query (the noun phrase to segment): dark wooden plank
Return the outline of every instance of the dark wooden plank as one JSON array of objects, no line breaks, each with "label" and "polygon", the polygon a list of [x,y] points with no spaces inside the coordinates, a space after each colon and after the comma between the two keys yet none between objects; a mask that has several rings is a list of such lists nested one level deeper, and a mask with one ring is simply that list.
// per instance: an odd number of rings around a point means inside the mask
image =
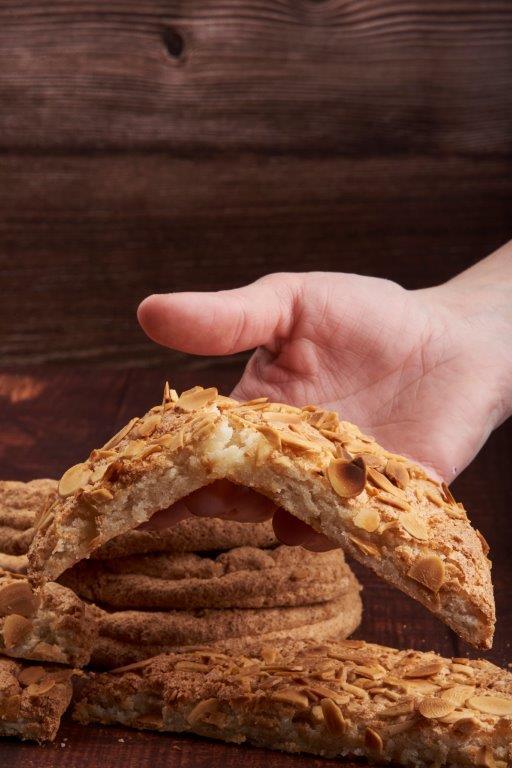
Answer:
[{"label": "dark wooden plank", "polygon": [[0,305],[0,352],[4,364],[67,361],[112,365],[179,364],[180,358],[148,342],[135,321],[136,304],[149,293],[176,290],[213,290],[244,284],[270,271],[333,270],[357,272],[391,278],[410,288],[441,282],[494,249],[509,236],[512,213],[512,157],[479,159],[414,156],[390,158],[279,157],[267,158],[250,155],[195,159],[177,158],[164,154],[92,154],[84,156],[4,156],[1,162],[0,207],[0,260],[2,272],[2,301]]},{"label": "dark wooden plank", "polygon": [[502,0],[456,0],[448,5],[440,0],[333,0],[329,2],[266,0],[193,0],[187,3],[164,0],[123,0],[106,4],[101,0],[52,2],[5,2],[0,5],[0,103],[9,106],[0,113],[0,146],[4,148],[121,147],[169,147],[174,152],[232,148],[297,151],[349,152],[362,154],[423,152],[482,153],[510,152],[512,7]]},{"label": "dark wooden plank", "polygon": [[[193,363],[178,368],[120,371],[69,368],[5,369],[0,373],[0,430],[3,436],[1,452],[3,478],[26,479],[37,476],[58,476],[66,466],[83,458],[92,446],[99,444],[114,430],[136,413],[141,413],[159,399],[163,380],[168,376],[179,389],[197,383],[198,375]],[[42,748],[4,739],[0,745],[0,763],[16,768],[82,768],[103,764],[112,765],[196,768],[203,766],[230,768],[243,762],[249,768],[290,768],[303,765],[327,768],[341,763],[215,743],[193,738],[126,731],[120,728],[99,728],[83,729],[67,721],[56,743]],[[504,666],[510,659],[510,638],[512,634],[512,609],[508,598],[512,572],[509,527],[509,505],[512,492],[512,479],[508,466],[512,448],[512,426],[510,422],[495,433],[475,461],[457,481],[456,490],[465,503],[475,524],[484,532],[492,547],[499,620],[494,648],[486,657]],[[380,581],[356,564],[355,569],[364,586],[365,618],[355,637],[400,647],[431,648],[446,654],[469,654],[452,633],[417,604]],[[239,368],[217,365],[203,371],[200,379],[205,385],[218,384],[227,393],[239,374]]]}]

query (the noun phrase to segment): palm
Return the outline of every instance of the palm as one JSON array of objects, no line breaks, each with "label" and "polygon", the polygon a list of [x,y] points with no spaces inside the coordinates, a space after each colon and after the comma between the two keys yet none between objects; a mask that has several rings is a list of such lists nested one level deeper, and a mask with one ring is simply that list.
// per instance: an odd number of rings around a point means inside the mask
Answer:
[{"label": "palm", "polygon": [[313,274],[306,277],[301,287],[301,296],[288,335],[258,349],[250,361],[234,394],[246,398],[267,394],[273,399],[297,404],[314,403],[339,411],[343,418],[353,421],[372,434],[385,446],[408,455],[449,480],[469,461],[479,447],[479,434],[485,433],[485,425],[477,431],[473,422],[474,407],[480,391],[460,340],[461,330],[451,322],[447,311],[431,310],[428,292],[409,292],[385,280],[348,275]]}]

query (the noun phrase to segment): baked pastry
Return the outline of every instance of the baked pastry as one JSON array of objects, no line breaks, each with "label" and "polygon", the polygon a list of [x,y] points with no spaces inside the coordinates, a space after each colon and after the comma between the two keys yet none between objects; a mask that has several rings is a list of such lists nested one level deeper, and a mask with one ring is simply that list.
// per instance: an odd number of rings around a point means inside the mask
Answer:
[{"label": "baked pastry", "polygon": [[17,658],[64,663],[79,667],[88,662],[98,633],[97,623],[94,617],[93,609],[86,605],[69,588],[50,582],[35,591],[24,575],[0,571],[0,653]]},{"label": "baked pastry", "polygon": [[343,547],[350,554],[403,591],[421,602],[473,645],[490,647],[496,618],[486,541],[473,529],[462,506],[454,501],[447,487],[428,477],[423,469],[402,457],[391,454],[348,422],[340,422],[336,414],[311,406],[300,408],[270,403],[264,397],[244,404],[218,395],[217,390],[197,387],[178,396],[166,387],[163,404],[151,409],[142,419],[133,419],[101,449],[93,451],[86,461],[69,469],[59,481],[59,497],[41,517],[28,555],[33,579],[50,580],[118,534],[130,530],[198,488],[221,478],[254,488]]},{"label": "baked pastry", "polygon": [[442,658],[433,653],[395,650],[358,641],[334,642],[287,642],[278,648],[268,645],[243,657],[220,653],[215,649],[205,648],[190,652],[164,655],[114,672],[89,675],[77,692],[73,716],[79,723],[119,723],[126,726],[176,732],[188,732],[236,743],[245,742],[290,752],[304,752],[330,757],[366,757],[370,760],[419,768],[473,766],[506,768],[512,759],[512,675],[485,661]]},{"label": "baked pastry", "polygon": [[53,741],[57,733],[61,718],[71,701],[72,689],[71,679],[73,675],[73,670],[55,668],[46,666],[30,665],[5,658],[0,658],[0,736],[14,736],[24,740]]},{"label": "baked pastry", "polygon": [[218,554],[171,553],[136,555],[104,561],[84,560],[60,576],[60,582],[85,599],[111,608],[155,610],[211,608],[253,608],[287,606],[302,606],[326,601],[339,597],[346,592],[351,574],[340,549],[322,553],[307,552],[301,548],[282,546],[266,550],[254,547],[240,547]]},{"label": "baked pastry", "polygon": [[48,479],[38,479],[27,482],[9,481],[0,481],[0,553],[17,556],[22,555],[26,553],[32,540],[34,523],[37,516],[42,513],[48,503],[54,500],[57,495],[57,481]]},{"label": "baked pastry", "polygon": [[264,548],[274,547],[277,543],[271,520],[257,523],[249,523],[205,517],[192,517],[181,521],[169,528],[161,530],[141,530],[135,529],[115,537],[91,553],[91,559],[107,560],[130,555],[157,552],[207,552],[219,550],[227,550],[242,546],[252,546]]},{"label": "baked pastry", "polygon": [[253,609],[203,609],[187,611],[150,612],[146,611],[124,611],[108,612],[96,607],[94,608],[99,628],[99,636],[95,644],[90,663],[94,668],[107,669],[148,658],[178,648],[208,644],[218,648],[242,651],[255,641],[275,641],[280,638],[317,639],[347,637],[356,629],[361,620],[362,608],[357,581],[352,576],[350,588],[340,598],[316,605]]}]

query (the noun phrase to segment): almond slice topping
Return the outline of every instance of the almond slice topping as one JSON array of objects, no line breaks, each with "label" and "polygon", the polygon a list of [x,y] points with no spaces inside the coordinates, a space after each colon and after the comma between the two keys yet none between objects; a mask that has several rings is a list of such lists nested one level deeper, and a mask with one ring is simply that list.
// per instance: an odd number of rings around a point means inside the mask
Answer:
[{"label": "almond slice topping", "polygon": [[307,696],[292,688],[285,688],[272,694],[271,693],[271,698],[276,701],[294,706],[300,708],[309,708],[309,700]]},{"label": "almond slice topping", "polygon": [[193,388],[182,393],[175,405],[185,412],[192,412],[212,404],[218,395],[218,390],[214,387],[205,389],[199,388]]},{"label": "almond slice topping", "polygon": [[3,625],[0,631],[2,632],[6,649],[11,650],[26,637],[32,628],[32,622],[28,619],[18,614],[11,614],[5,618]]},{"label": "almond slice topping", "polygon": [[66,497],[85,487],[89,481],[91,476],[91,469],[84,463],[80,463],[71,467],[64,473],[59,482],[58,488],[58,492],[61,497]]},{"label": "almond slice topping", "polygon": [[161,421],[161,417],[159,415],[155,415],[145,419],[139,423],[137,428],[136,433],[138,437],[147,437],[153,434],[153,433]]},{"label": "almond slice topping", "polygon": [[488,714],[498,716],[512,716],[512,698],[508,698],[497,696],[486,696],[479,695],[470,697],[467,701],[467,705],[473,709],[485,714]]},{"label": "almond slice topping", "polygon": [[429,677],[438,673],[443,669],[443,662],[439,659],[432,659],[434,660],[420,663],[403,673],[403,678],[416,678]]},{"label": "almond slice topping", "polygon": [[32,667],[27,667],[20,672],[18,676],[18,680],[22,685],[27,686],[31,684],[39,682],[45,677],[46,673],[45,669],[41,666],[30,666]]},{"label": "almond slice topping", "polygon": [[379,491],[375,497],[380,502],[398,509],[404,511],[411,511],[411,507],[409,503],[403,498],[394,494],[389,493],[381,491]]},{"label": "almond slice topping", "polygon": [[367,473],[368,477],[372,484],[384,491],[393,495],[403,496],[403,492],[392,483],[390,481],[386,476],[373,467],[368,467]]},{"label": "almond slice topping", "polygon": [[400,489],[405,490],[410,480],[409,472],[404,464],[395,460],[391,459],[386,462],[385,472],[386,476],[397,485]]},{"label": "almond slice topping", "polygon": [[450,714],[455,709],[455,705],[447,700],[434,697],[427,697],[420,701],[418,706],[418,710],[421,715],[427,719],[436,719],[444,717]]},{"label": "almond slice topping", "polygon": [[383,750],[383,741],[381,736],[376,731],[369,727],[367,727],[365,733],[365,746],[370,749],[380,754]]},{"label": "almond slice topping", "polygon": [[364,489],[366,481],[366,475],[367,469],[364,462],[361,458],[357,458],[351,461],[346,461],[342,459],[334,459],[330,464],[327,470],[327,476],[334,491],[342,498],[352,498],[358,496]]},{"label": "almond slice topping", "polygon": [[0,616],[6,616],[9,614],[18,614],[26,618],[28,618],[33,615],[37,608],[38,602],[28,582],[20,580],[14,580],[7,583],[0,588]]},{"label": "almond slice topping", "polygon": [[219,708],[219,704],[216,698],[209,698],[201,701],[196,704],[186,717],[189,724],[193,726],[210,715],[217,712]]},{"label": "almond slice topping", "polygon": [[418,558],[413,564],[408,572],[408,576],[417,581],[423,585],[432,592],[437,593],[445,580],[445,566],[441,559],[436,554],[430,554]]},{"label": "almond slice topping", "polygon": [[131,430],[134,425],[139,421],[139,417],[133,417],[129,422],[107,441],[103,447],[103,450],[107,450],[117,445]]},{"label": "almond slice topping", "polygon": [[353,521],[356,526],[370,533],[374,532],[380,526],[380,514],[376,509],[368,508],[360,511],[355,517]]},{"label": "almond slice topping", "polygon": [[451,702],[457,707],[461,707],[467,700],[469,698],[475,694],[475,687],[470,685],[464,685],[460,684],[444,690],[440,694],[441,698]]},{"label": "almond slice topping", "polygon": [[334,735],[341,735],[345,729],[345,719],[338,705],[331,698],[323,698],[320,703],[321,708],[328,731]]},{"label": "almond slice topping", "polygon": [[410,535],[419,540],[428,540],[429,534],[425,521],[413,512],[404,512],[404,514],[400,515],[399,521],[403,527]]},{"label": "almond slice topping", "polygon": [[363,554],[373,557],[380,558],[380,552],[377,547],[370,543],[360,539],[352,535],[349,535],[349,539],[354,543]]}]

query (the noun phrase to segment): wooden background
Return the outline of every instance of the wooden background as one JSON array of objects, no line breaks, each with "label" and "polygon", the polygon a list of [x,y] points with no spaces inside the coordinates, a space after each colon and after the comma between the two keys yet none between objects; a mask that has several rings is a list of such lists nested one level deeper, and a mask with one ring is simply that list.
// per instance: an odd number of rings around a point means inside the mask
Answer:
[{"label": "wooden background", "polygon": [[[179,388],[200,382],[229,388],[237,379],[243,359],[212,360],[180,356],[151,344],[137,327],[134,308],[146,294],[157,291],[226,288],[276,270],[343,270],[388,277],[412,288],[440,282],[485,255],[512,235],[512,4],[506,0],[147,0],[15,0],[0,0],[0,431],[1,477],[23,479],[60,473],[129,418],[157,401],[166,376]],[[101,729],[82,730],[67,724],[55,745],[41,749],[4,740],[0,748],[0,762],[16,768],[83,768],[100,765],[231,768],[244,761],[248,768],[335,765],[329,761],[295,758],[201,741]],[[512,429],[505,424],[454,486],[492,547],[499,620],[495,647],[488,657],[503,665],[511,659],[512,609],[509,604],[512,563],[510,528]],[[418,606],[358,569],[365,586],[365,619],[358,636],[400,646],[433,647],[444,653],[467,654],[455,636]]]}]

